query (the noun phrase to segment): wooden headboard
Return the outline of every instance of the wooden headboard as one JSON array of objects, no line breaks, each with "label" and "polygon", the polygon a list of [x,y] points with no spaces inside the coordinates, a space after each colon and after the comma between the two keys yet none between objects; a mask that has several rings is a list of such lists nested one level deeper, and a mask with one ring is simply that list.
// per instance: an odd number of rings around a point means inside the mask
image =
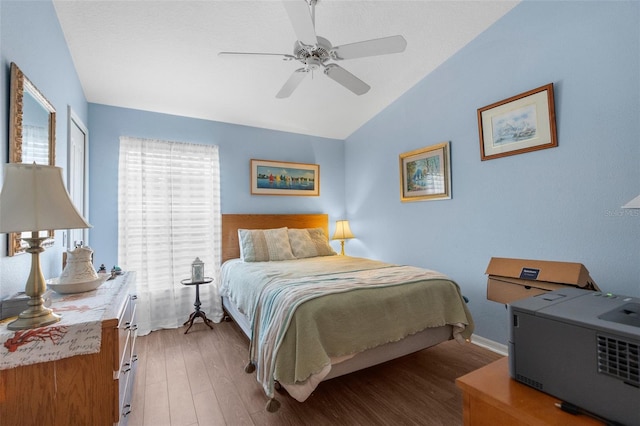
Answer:
[{"label": "wooden headboard", "polygon": [[223,264],[227,260],[241,257],[238,238],[238,229],[267,229],[284,227],[295,228],[324,228],[325,235],[329,236],[328,219],[328,214],[222,214],[222,260]]}]

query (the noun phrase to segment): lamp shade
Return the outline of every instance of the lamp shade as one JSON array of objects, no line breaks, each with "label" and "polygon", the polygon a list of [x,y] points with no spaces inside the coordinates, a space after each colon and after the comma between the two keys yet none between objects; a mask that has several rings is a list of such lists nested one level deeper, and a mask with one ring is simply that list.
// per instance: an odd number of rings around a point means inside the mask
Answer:
[{"label": "lamp shade", "polygon": [[348,220],[337,220],[336,223],[336,227],[335,232],[332,238],[334,240],[343,240],[348,239],[355,238],[352,232],[351,232]]},{"label": "lamp shade", "polygon": [[636,197],[623,206],[622,207],[622,208],[629,209],[640,209],[640,195]]},{"label": "lamp shade", "polygon": [[87,228],[91,226],[81,215],[74,206],[64,185],[62,175],[62,169],[58,167],[34,164],[10,163],[4,166],[4,181],[0,197],[0,233],[17,232],[34,232],[45,230]]}]

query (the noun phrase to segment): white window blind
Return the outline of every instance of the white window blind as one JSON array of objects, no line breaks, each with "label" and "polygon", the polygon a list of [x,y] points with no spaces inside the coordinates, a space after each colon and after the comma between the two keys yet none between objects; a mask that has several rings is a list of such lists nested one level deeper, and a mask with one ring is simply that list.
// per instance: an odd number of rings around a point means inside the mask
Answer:
[{"label": "white window blind", "polygon": [[202,145],[126,137],[120,137],[118,197],[118,262],[123,270],[136,271],[136,292],[138,296],[139,334],[144,335],[154,330],[181,326],[194,309],[195,287],[182,285],[180,281],[191,277],[191,264],[198,256],[205,264],[205,276],[215,278],[216,282],[200,286],[201,309],[212,320],[219,321],[223,314],[217,289],[217,280],[220,266],[221,235],[220,188],[218,146]]}]

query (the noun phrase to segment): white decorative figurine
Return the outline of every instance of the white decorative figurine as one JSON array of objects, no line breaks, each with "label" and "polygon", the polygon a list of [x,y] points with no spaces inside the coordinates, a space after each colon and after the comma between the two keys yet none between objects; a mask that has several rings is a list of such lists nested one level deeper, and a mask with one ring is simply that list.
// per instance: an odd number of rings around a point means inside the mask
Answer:
[{"label": "white decorative figurine", "polygon": [[202,282],[204,279],[204,263],[197,257],[192,264],[192,282]]}]

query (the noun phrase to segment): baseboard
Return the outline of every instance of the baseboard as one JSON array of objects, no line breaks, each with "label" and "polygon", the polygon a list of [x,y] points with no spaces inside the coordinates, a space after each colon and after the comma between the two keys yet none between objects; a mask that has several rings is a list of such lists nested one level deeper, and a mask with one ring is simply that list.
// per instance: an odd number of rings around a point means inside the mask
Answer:
[{"label": "baseboard", "polygon": [[502,355],[507,356],[508,354],[508,350],[507,346],[477,335],[473,335],[471,338],[471,343],[472,343],[485,348]]}]

